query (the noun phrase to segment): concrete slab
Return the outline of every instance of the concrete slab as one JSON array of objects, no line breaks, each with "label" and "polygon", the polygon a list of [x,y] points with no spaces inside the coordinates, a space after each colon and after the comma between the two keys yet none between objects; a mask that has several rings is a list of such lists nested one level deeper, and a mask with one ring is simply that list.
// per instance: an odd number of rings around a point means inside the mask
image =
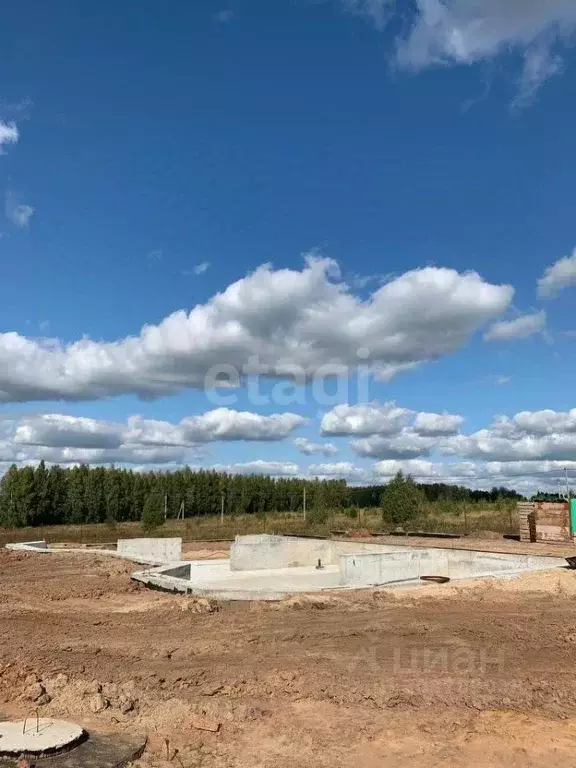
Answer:
[{"label": "concrete slab", "polygon": [[0,757],[16,757],[23,755],[37,756],[58,754],[79,744],[86,736],[84,730],[75,724],[65,721],[48,718],[42,718],[38,720],[33,716],[24,721],[7,721],[0,723]]},{"label": "concrete slab", "polygon": [[[231,571],[229,559],[216,562],[192,561],[182,564],[176,569],[159,568],[132,574],[132,578],[149,586],[165,590],[211,597],[222,600],[278,600],[288,595],[301,592],[314,592],[340,588],[340,569],[336,566],[327,566],[320,571],[312,566],[297,568],[289,568],[248,571]],[[186,574],[184,578],[173,574],[178,573]]]}]

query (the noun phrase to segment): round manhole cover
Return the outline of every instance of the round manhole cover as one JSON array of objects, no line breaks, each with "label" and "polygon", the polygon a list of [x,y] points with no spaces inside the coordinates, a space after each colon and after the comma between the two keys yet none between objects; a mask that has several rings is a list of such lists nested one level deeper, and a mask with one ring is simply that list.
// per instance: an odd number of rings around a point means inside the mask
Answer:
[{"label": "round manhole cover", "polygon": [[23,721],[0,722],[0,757],[16,757],[22,754],[35,756],[55,754],[71,749],[83,740],[86,735],[82,728],[72,723],[60,720],[33,717]]}]

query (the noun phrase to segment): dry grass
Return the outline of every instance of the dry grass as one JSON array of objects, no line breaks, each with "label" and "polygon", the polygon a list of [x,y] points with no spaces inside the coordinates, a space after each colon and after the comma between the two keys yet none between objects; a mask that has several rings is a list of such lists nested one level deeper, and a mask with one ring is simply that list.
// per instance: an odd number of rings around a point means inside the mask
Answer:
[{"label": "dry grass", "polygon": [[[231,540],[237,535],[265,533],[319,535],[329,535],[336,530],[365,529],[372,532],[394,529],[393,525],[384,523],[379,509],[359,510],[354,517],[339,510],[329,514],[325,521],[317,522],[313,510],[306,522],[301,514],[271,514],[264,518],[253,515],[226,517],[223,522],[217,517],[192,518],[185,521],[169,520],[152,535],[161,537],[180,536],[185,541],[212,540]],[[501,534],[515,534],[519,532],[516,511],[470,507],[459,507],[450,512],[438,510],[431,504],[427,512],[404,526],[407,531],[417,531],[468,534],[489,531]],[[114,542],[119,538],[132,538],[146,535],[137,521],[112,525],[105,524],[61,525],[45,527],[9,529],[0,528],[0,547],[9,542],[27,541],[44,539],[50,543],[61,542],[88,544]]]}]

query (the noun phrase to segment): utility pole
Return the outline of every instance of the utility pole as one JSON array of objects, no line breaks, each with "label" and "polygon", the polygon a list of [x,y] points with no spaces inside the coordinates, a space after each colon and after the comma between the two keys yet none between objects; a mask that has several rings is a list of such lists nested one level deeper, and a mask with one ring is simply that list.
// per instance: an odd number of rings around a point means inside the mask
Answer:
[{"label": "utility pole", "polygon": [[165,521],[167,518],[167,500],[168,498],[167,494],[165,494],[164,499],[164,515]]},{"label": "utility pole", "polygon": [[185,510],[185,501],[182,501],[180,507],[178,515],[178,520],[182,519],[184,522]]},{"label": "utility pole", "polygon": [[222,493],[221,498],[221,514],[220,519],[222,524],[224,523],[224,519],[225,499],[225,495],[226,494]]},{"label": "utility pole", "polygon": [[303,491],[303,518],[305,522],[306,520],[307,513],[306,510],[306,487],[304,484]]},{"label": "utility pole", "polygon": [[566,497],[569,504],[570,504],[570,495],[571,497],[570,490],[568,476],[568,470],[566,467],[564,470],[565,474],[566,488]]}]

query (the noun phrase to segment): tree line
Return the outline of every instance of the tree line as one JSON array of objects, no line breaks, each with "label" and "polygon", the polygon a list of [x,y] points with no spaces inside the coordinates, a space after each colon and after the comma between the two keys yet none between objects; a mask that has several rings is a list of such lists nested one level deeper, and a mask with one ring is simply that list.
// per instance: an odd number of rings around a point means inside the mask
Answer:
[{"label": "tree line", "polygon": [[[496,503],[503,500],[510,501],[519,501],[525,499],[523,495],[512,489],[494,486],[491,490],[481,490],[471,489],[464,486],[451,485],[444,483],[412,483],[422,491],[422,500],[429,503],[440,502],[456,502],[474,504]],[[383,489],[382,485],[365,486],[350,488],[350,494],[353,505],[360,508],[375,507],[380,506]],[[400,471],[400,477],[405,477]]]},{"label": "tree line", "polygon": [[48,468],[42,460],[37,467],[12,465],[0,481],[0,527],[38,526],[56,524],[111,523],[141,520],[145,507],[160,506],[168,518],[176,518],[182,510],[186,518],[219,514],[265,514],[269,512],[287,513],[302,510],[305,490],[307,508],[341,508],[349,504],[347,484],[342,480],[305,480],[294,478],[273,478],[262,475],[235,475],[209,470],[193,471],[187,467],[171,472],[138,472],[125,468],[77,466],[66,468],[55,465]]},{"label": "tree line", "polygon": [[[12,465],[0,480],[0,527],[41,526],[55,524],[112,523],[142,520],[144,510],[161,509],[170,518],[176,518],[182,510],[186,518],[219,514],[232,515],[300,512],[305,502],[308,510],[380,507],[383,486],[350,487],[344,480],[328,480],[292,478],[274,478],[264,475],[234,475],[211,470],[192,470],[188,467],[168,472],[137,472],[126,468],[77,466],[65,468],[57,465],[47,467],[43,461],[35,467]],[[482,503],[523,497],[505,488],[495,488],[490,492],[439,484],[418,485],[424,499],[434,501],[441,499]]]}]

